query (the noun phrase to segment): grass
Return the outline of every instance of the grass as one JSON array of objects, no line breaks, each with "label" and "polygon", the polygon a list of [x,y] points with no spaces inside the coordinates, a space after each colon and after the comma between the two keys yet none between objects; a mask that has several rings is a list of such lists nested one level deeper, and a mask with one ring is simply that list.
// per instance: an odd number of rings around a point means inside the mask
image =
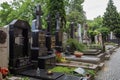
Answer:
[{"label": "grass", "polygon": [[[58,66],[56,67],[52,68],[54,69],[49,69],[53,72],[59,72],[64,73],[70,75],[79,76],[83,76],[85,75],[75,73],[74,70],[77,69],[73,67],[69,67]],[[96,74],[97,73],[93,70],[91,70],[85,69],[86,73],[84,74],[90,74],[91,76],[95,76]]]}]

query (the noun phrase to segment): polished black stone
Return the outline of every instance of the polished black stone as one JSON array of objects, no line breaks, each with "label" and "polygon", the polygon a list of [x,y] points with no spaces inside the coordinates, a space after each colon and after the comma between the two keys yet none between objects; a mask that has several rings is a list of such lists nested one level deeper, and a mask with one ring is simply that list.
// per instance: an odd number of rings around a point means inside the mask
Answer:
[{"label": "polished black stone", "polygon": [[49,56],[44,56],[38,57],[38,67],[41,69],[46,69],[53,68],[55,66],[56,60],[55,59],[55,55],[47,55]]},{"label": "polished black stone", "polygon": [[39,73],[38,75],[37,70],[33,69],[34,70],[27,70],[20,73],[18,74],[31,77],[44,80],[56,80],[65,74],[62,73],[54,72],[52,73],[54,74],[48,75],[46,70],[42,69],[41,68]]}]

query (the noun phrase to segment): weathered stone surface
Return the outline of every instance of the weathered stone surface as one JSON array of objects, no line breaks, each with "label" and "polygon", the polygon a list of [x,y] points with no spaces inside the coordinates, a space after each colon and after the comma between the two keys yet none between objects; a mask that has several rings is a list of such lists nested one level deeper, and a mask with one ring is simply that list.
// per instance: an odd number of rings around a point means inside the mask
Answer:
[{"label": "weathered stone surface", "polygon": [[[8,29],[6,28],[0,28],[1,31],[4,31],[7,35],[5,42],[6,43],[0,43],[0,67],[8,67],[8,60],[9,58],[8,59],[9,53],[8,55],[9,47],[8,43],[9,39],[8,41],[9,38],[8,33]],[[1,34],[0,33],[0,35],[1,35]]]},{"label": "weathered stone surface", "polygon": [[79,58],[78,56],[78,58],[73,55],[69,56],[66,56],[66,59],[69,60],[78,61],[82,62],[86,62],[90,63],[99,64],[100,62],[100,58],[96,57],[87,56],[83,56]]}]

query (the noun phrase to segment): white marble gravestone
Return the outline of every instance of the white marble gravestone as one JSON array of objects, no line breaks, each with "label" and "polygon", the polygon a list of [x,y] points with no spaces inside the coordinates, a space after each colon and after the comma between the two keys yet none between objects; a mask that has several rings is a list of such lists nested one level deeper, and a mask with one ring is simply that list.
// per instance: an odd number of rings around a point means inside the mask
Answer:
[{"label": "white marble gravestone", "polygon": [[81,24],[78,24],[78,38],[79,42],[82,42],[82,35]]},{"label": "white marble gravestone", "polygon": [[[1,40],[5,40],[4,41],[0,41],[0,67],[8,67],[9,57],[9,39],[8,32],[8,28],[0,28],[1,33],[0,34],[1,38],[0,36]],[[4,37],[5,34],[7,36],[5,37]],[[2,39],[3,38],[5,39]],[[3,35],[3,36],[2,36],[2,35]]]},{"label": "white marble gravestone", "polygon": [[64,48],[65,48],[68,38],[68,37],[67,33],[63,32],[63,36],[62,40],[63,38],[62,43]]}]

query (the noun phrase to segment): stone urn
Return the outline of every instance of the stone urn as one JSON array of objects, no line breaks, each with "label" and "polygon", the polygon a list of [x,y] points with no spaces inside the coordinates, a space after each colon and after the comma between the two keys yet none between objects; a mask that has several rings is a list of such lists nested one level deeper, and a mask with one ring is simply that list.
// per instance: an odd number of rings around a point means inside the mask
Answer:
[{"label": "stone urn", "polygon": [[80,57],[84,54],[82,52],[76,51],[74,53],[75,57]]}]

